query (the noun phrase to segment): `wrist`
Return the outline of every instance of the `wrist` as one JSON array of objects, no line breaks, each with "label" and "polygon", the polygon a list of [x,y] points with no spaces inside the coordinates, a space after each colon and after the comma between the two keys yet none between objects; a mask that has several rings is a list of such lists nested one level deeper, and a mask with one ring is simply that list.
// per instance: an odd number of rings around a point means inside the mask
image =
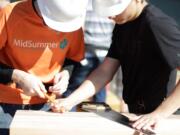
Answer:
[{"label": "wrist", "polygon": [[64,100],[64,101],[67,105],[70,109],[71,108],[77,105],[78,104],[77,101],[74,101],[73,98],[69,97],[66,97]]},{"label": "wrist", "polygon": [[153,112],[152,113],[157,116],[163,118],[167,118],[170,114],[168,112],[158,109]]},{"label": "wrist", "polygon": [[17,83],[20,83],[22,79],[21,79],[23,75],[25,72],[17,69],[14,69],[12,75],[12,80]]},{"label": "wrist", "polygon": [[69,76],[69,71],[66,69],[65,68],[62,72],[63,75],[68,76]]}]

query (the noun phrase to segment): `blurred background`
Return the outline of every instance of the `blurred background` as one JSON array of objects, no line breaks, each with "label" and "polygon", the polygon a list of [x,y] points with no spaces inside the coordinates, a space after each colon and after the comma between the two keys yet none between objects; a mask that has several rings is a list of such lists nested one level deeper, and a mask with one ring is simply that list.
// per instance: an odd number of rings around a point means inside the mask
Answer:
[{"label": "blurred background", "polygon": [[155,5],[160,8],[166,13],[170,16],[174,18],[178,23],[179,25],[180,23],[180,0],[151,0],[149,1]]}]

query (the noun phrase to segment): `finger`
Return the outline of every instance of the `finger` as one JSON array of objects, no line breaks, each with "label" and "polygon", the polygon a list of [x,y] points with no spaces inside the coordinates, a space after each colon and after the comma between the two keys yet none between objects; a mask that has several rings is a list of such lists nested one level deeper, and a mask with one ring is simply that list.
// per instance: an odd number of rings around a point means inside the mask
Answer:
[{"label": "finger", "polygon": [[63,87],[67,87],[69,83],[69,79],[65,77],[64,77],[60,79],[59,79],[57,83],[53,85],[56,87],[62,86]]},{"label": "finger", "polygon": [[40,87],[36,87],[35,89],[34,87],[34,90],[40,98],[45,98],[45,96],[43,92],[41,91]]},{"label": "finger", "polygon": [[155,122],[154,125],[151,126],[153,130],[157,129],[158,127],[158,122]]},{"label": "finger", "polygon": [[144,117],[140,117],[137,121],[133,122],[135,123],[131,125],[135,128],[137,128],[137,126],[143,122],[144,120],[145,122],[145,118]]},{"label": "finger", "polygon": [[59,82],[54,83],[54,85],[49,87],[49,91],[52,92],[61,88],[67,87],[68,83],[69,82],[60,80]]},{"label": "finger", "polygon": [[52,92],[57,90],[61,88],[60,87],[59,83],[58,83],[54,85],[49,87],[49,91],[51,91]]},{"label": "finger", "polygon": [[54,112],[58,112],[58,108],[54,107],[51,107],[51,110]]},{"label": "finger", "polygon": [[53,86],[50,86],[48,90],[49,92],[53,92]]},{"label": "finger", "polygon": [[157,123],[157,122],[153,120],[149,122],[149,127],[148,125],[142,128],[147,129],[154,131],[156,130],[154,129],[156,129],[158,124]]},{"label": "finger", "polygon": [[39,82],[39,86],[41,90],[43,93],[47,93],[47,91],[44,85],[42,84],[44,83]]},{"label": "finger", "polygon": [[58,73],[59,74],[55,75],[54,82],[54,86],[50,87],[49,91],[50,90],[51,91],[61,89],[67,89],[69,82],[69,73],[66,71],[62,71],[64,72]]},{"label": "finger", "polygon": [[25,94],[29,96],[36,96],[38,94],[32,89],[28,90],[30,91],[24,91]]},{"label": "finger", "polygon": [[155,124],[154,123],[153,121],[149,121],[144,127],[143,126],[141,130],[147,132],[149,132],[150,135],[151,133],[154,134],[156,133],[155,129],[151,126]]},{"label": "finger", "polygon": [[132,125],[132,127],[136,127],[137,126],[139,122],[143,120],[143,116],[140,115],[140,116],[130,118],[130,121],[134,122]]},{"label": "finger", "polygon": [[63,84],[60,82],[55,85],[50,87],[49,86],[49,91],[54,93],[63,94],[67,89],[68,85],[67,81],[65,85],[65,83]]},{"label": "finger", "polygon": [[52,111],[54,112],[63,113],[68,111],[64,108],[66,107],[56,105],[52,105],[54,106],[51,106]]},{"label": "finger", "polygon": [[148,126],[149,124],[148,125],[149,120],[147,119],[142,120],[139,124],[138,122],[138,125],[136,127],[136,129],[140,130],[141,129],[147,124]]},{"label": "finger", "polygon": [[57,84],[61,78],[61,73],[59,73],[55,75],[54,80],[54,84]]},{"label": "finger", "polygon": [[65,107],[61,106],[59,109],[60,114],[61,113],[65,113],[66,111]]},{"label": "finger", "polygon": [[62,88],[60,89],[52,90],[51,92],[55,94],[59,94],[60,95],[64,93],[67,89],[68,88]]},{"label": "finger", "polygon": [[133,115],[127,115],[125,113],[125,117],[126,116],[130,119],[129,120],[133,122],[134,121],[138,121],[136,120],[140,119],[141,116]]},{"label": "finger", "polygon": [[147,123],[146,122],[142,128],[144,130],[148,129],[152,130],[152,126],[155,124],[154,120],[149,120]]},{"label": "finger", "polygon": [[55,75],[54,82],[54,84],[56,84],[60,82],[61,80],[62,84],[69,81],[70,76],[68,71],[67,70],[63,70],[63,71]]},{"label": "finger", "polygon": [[58,101],[57,103],[56,99],[54,103],[50,103],[51,108],[54,112],[58,112]]}]

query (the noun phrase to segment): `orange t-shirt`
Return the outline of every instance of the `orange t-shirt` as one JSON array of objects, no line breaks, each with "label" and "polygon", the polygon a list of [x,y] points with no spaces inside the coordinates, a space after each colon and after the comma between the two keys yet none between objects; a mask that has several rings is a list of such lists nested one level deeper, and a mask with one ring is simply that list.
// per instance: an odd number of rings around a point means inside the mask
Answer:
[{"label": "orange t-shirt", "polygon": [[[13,3],[4,8],[0,13],[0,63],[7,65],[16,69],[19,69],[32,74],[36,76],[41,79],[43,83],[48,83],[52,81],[54,77],[61,69],[66,57],[75,61],[80,61],[84,56],[84,46],[83,33],[82,29],[75,31],[66,33],[54,31],[44,24],[43,19],[39,17],[34,9],[32,4],[32,0],[26,1]],[[32,104],[45,102],[45,100],[38,97],[31,97],[24,95],[22,90],[11,86],[0,84],[0,102],[6,103],[23,104]]]}]

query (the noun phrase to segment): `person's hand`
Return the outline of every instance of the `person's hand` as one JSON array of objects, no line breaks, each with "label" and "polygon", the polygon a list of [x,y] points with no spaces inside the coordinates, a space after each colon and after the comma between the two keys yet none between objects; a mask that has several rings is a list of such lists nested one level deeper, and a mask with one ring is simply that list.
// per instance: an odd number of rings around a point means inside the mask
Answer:
[{"label": "person's hand", "polygon": [[71,110],[73,106],[70,102],[67,101],[67,98],[63,98],[65,99],[56,99],[55,103],[53,103],[51,104],[51,108],[53,112],[63,113]]},{"label": "person's hand", "polygon": [[54,85],[49,87],[49,91],[57,95],[57,96],[61,96],[67,89],[69,82],[69,80],[70,76],[68,71],[67,70],[63,70],[63,71],[55,75],[54,79],[53,82],[54,80]]},{"label": "person's hand", "polygon": [[156,128],[159,121],[163,119],[164,119],[163,115],[158,114],[158,113],[153,112],[148,114],[137,116],[132,117],[128,118],[131,119],[129,120],[133,122],[132,127],[138,130],[155,130],[155,128]]},{"label": "person's hand", "polygon": [[22,89],[24,93],[25,94],[29,96],[38,96],[42,98],[45,98],[44,93],[46,93],[47,92],[44,85],[43,84],[40,79],[33,75],[20,70],[15,69],[13,72],[12,78],[15,83],[17,83],[18,87]]}]

